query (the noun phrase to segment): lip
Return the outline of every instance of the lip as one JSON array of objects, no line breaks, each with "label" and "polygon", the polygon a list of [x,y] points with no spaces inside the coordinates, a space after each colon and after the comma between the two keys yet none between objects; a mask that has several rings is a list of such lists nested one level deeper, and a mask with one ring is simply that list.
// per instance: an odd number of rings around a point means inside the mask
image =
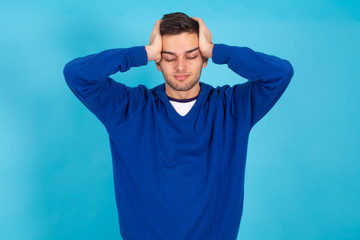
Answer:
[{"label": "lip", "polygon": [[178,80],[182,81],[186,79],[191,75],[189,74],[176,74],[172,75]]}]

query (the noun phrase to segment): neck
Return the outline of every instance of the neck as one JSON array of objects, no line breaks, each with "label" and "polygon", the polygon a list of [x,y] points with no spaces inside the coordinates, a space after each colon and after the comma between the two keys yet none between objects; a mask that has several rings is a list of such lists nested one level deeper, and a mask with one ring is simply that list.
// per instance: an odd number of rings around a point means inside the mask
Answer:
[{"label": "neck", "polygon": [[179,99],[188,99],[196,97],[199,94],[200,90],[200,83],[198,82],[195,86],[187,91],[177,91],[173,89],[170,87],[165,83],[165,91],[166,95],[172,98]]}]

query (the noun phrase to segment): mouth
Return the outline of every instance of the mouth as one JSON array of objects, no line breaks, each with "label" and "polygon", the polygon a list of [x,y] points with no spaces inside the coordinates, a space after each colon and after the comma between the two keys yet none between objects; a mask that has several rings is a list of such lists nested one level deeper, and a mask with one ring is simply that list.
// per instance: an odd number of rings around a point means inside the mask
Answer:
[{"label": "mouth", "polygon": [[187,79],[190,75],[191,74],[176,74],[172,75],[175,76],[173,77],[180,81],[183,81]]}]

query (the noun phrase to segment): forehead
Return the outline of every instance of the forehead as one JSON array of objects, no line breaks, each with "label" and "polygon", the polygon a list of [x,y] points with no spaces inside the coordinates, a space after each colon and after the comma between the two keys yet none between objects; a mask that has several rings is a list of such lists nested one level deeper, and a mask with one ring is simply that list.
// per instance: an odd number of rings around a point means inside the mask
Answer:
[{"label": "forehead", "polygon": [[180,34],[174,35],[166,35],[162,37],[162,50],[165,51],[171,52],[175,54],[182,54],[189,50],[199,47],[198,38],[197,34],[195,33],[187,33],[185,32]]}]

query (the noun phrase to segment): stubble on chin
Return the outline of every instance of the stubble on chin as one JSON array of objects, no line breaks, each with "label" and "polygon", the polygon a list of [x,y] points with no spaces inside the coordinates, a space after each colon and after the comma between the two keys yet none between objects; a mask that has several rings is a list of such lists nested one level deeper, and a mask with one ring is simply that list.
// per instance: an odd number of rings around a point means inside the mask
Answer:
[{"label": "stubble on chin", "polygon": [[199,78],[197,79],[190,81],[192,82],[181,83],[177,83],[176,80],[171,80],[165,79],[166,84],[171,88],[176,91],[188,91],[190,90],[198,84],[199,80]]}]

